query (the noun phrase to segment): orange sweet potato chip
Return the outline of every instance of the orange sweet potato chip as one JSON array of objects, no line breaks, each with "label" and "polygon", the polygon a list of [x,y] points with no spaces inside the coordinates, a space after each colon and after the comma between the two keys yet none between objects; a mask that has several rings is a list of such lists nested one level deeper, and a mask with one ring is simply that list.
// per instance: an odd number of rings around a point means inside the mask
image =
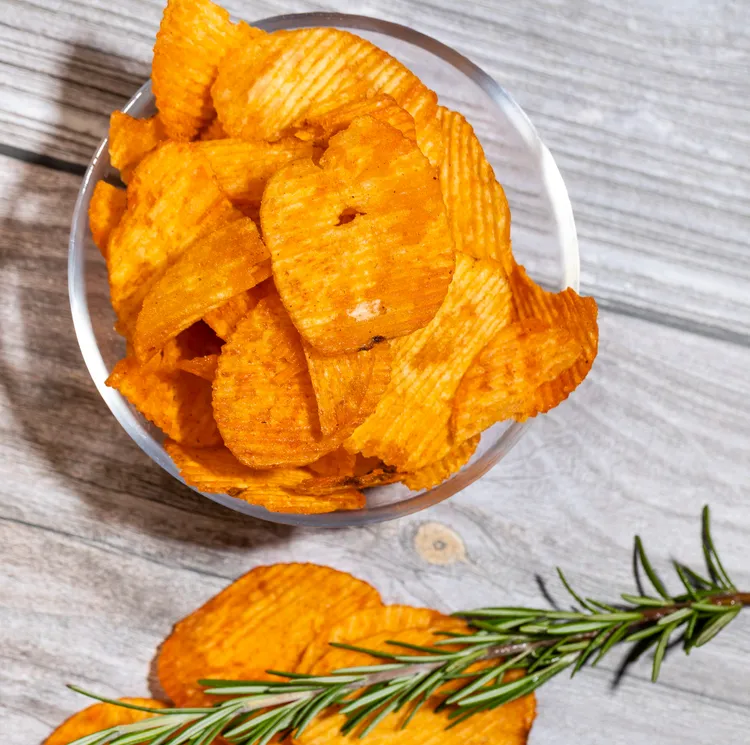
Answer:
[{"label": "orange sweet potato chip", "polygon": [[402,336],[428,324],[445,298],[454,268],[454,253],[436,173],[412,142],[392,127],[369,117],[361,117],[333,138],[318,167],[310,160],[299,160],[279,170],[268,183],[262,200],[261,219],[264,238],[271,252],[275,284],[294,323],[305,340],[324,354],[338,354],[369,347],[383,339]]},{"label": "orange sweet potato chip", "polygon": [[445,457],[414,472],[405,475],[400,479],[409,489],[417,491],[434,487],[441,483],[460,470],[471,458],[479,444],[480,436],[476,435],[461,442],[458,436],[453,438],[461,443],[453,447]]},{"label": "orange sweet potato chip", "polygon": [[168,142],[145,157],[135,171],[128,187],[128,208],[109,241],[108,260],[111,300],[119,320],[118,329],[127,335],[132,332],[143,299],[165,270],[192,242],[235,219],[242,219],[242,214],[235,209],[220,189],[207,161],[188,144]]},{"label": "orange sweet potato chip", "polygon": [[456,271],[445,301],[435,317],[427,327],[409,336],[392,342],[394,357],[390,382],[374,413],[344,442],[348,450],[376,457],[401,471],[416,471],[446,456],[454,446],[449,424],[455,394],[462,377],[476,355],[511,317],[510,287],[501,266],[491,259],[475,259],[460,253],[456,255]]},{"label": "orange sweet potato chip", "polygon": [[231,47],[263,33],[244,24],[237,26],[230,22],[228,12],[209,0],[168,0],[154,46],[152,69],[152,86],[160,116],[170,140],[192,140],[215,116],[210,89],[216,77],[218,65]]},{"label": "orange sweet potato chip", "polygon": [[153,286],[145,297],[137,320],[133,342],[136,355],[143,360],[149,359],[169,340],[213,310],[220,307],[233,297],[251,288],[270,276],[271,270],[268,252],[260,237],[255,225],[248,217],[233,221],[196,241],[184,251]]},{"label": "orange sweet potato chip", "polygon": [[513,269],[510,234],[511,217],[507,200],[502,187],[497,181],[493,170],[472,127],[462,115],[443,107],[438,107],[444,150],[440,171],[440,184],[456,249],[477,258],[491,257],[501,263],[508,275]]},{"label": "orange sweet potato chip", "polygon": [[581,347],[566,328],[548,326],[537,319],[513,323],[498,332],[477,357],[465,374],[456,395],[451,423],[454,438],[459,441],[469,438],[500,421],[512,418],[517,412],[530,410],[539,387],[572,367],[581,354]]},{"label": "orange sweet potato chip", "polygon": [[212,382],[214,380],[218,364],[218,354],[210,354],[188,359],[182,359],[177,362],[177,367],[182,370]]},{"label": "orange sweet potato chip", "polygon": [[313,388],[315,393],[321,432],[325,435],[339,434],[345,438],[373,412],[389,381],[392,357],[388,343],[381,343],[371,349],[331,356],[325,356],[309,345],[303,345]]},{"label": "orange sweet potato chip", "polygon": [[89,224],[93,240],[106,260],[107,259],[109,238],[124,214],[127,206],[127,195],[125,191],[117,188],[103,181],[98,181],[95,186],[89,205]]},{"label": "orange sweet potato chip", "polygon": [[147,154],[153,150],[163,141],[167,138],[161,119],[158,115],[145,119],[137,119],[119,111],[114,111],[110,118],[108,141],[108,146],[111,165],[120,171],[121,179],[127,183],[130,179],[133,170]]},{"label": "orange sweet potato chip", "polygon": [[[155,716],[147,712],[121,707],[106,703],[97,703],[73,715],[57,728],[45,741],[43,745],[68,745],[76,740],[98,732],[114,726],[134,723]],[[151,699],[137,698],[122,698],[122,702],[134,705],[156,709],[165,708],[165,703]]]},{"label": "orange sweet potato chip", "polygon": [[[435,120],[437,97],[409,70],[381,49],[349,32],[331,28],[311,28],[292,31],[278,31],[234,48],[221,62],[212,95],[220,121],[231,136],[249,140],[276,140],[306,116],[315,119],[346,101],[356,101],[377,93],[388,94],[415,119],[418,144],[422,147],[421,135]],[[436,153],[428,146],[430,161],[437,164]]]},{"label": "orange sweet potato chip", "polygon": [[349,575],[330,568],[308,564],[279,564],[254,568],[196,611],[178,623],[161,648],[157,664],[159,680],[168,696],[179,706],[199,705],[208,701],[196,681],[205,678],[240,679],[269,678],[263,673],[267,669],[293,670],[307,647],[326,626],[359,610],[382,605],[378,592],[368,584]]},{"label": "orange sweet potato chip", "polygon": [[325,436],[320,432],[316,403],[301,340],[277,295],[268,295],[239,324],[222,350],[214,386],[214,413],[225,443],[240,461],[253,468],[309,464],[339,446],[344,435]]},{"label": "orange sweet potato chip", "polygon": [[531,280],[523,267],[517,265],[510,276],[516,318],[521,320],[538,319],[552,326],[566,329],[580,347],[581,353],[570,367],[553,379],[540,385],[532,398],[527,399],[525,403],[514,415],[516,419],[522,420],[550,410],[564,400],[585,378],[592,366],[598,350],[597,304],[593,297],[582,297],[570,288],[558,293],[547,292]]}]

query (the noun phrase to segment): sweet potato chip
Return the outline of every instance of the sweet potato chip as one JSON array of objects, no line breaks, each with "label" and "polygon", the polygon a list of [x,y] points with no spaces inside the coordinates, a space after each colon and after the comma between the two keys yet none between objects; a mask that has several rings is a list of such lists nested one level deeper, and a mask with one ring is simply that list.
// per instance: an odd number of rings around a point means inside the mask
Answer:
[{"label": "sweet potato chip", "polygon": [[403,605],[386,605],[386,606],[370,608],[356,612],[322,630],[316,639],[307,648],[295,671],[299,673],[311,673],[314,669],[316,674],[326,674],[334,668],[316,668],[317,663],[328,653],[335,649],[329,645],[334,642],[355,645],[361,640],[386,632],[401,632],[407,629],[420,629],[429,628],[435,620],[443,616],[432,609],[414,607]]},{"label": "sweet potato chip", "polygon": [[456,249],[477,258],[491,257],[501,263],[508,275],[513,269],[510,234],[511,217],[507,200],[502,187],[497,181],[493,170],[472,127],[462,115],[443,107],[438,107],[444,150],[440,173],[440,182]]},{"label": "sweet potato chip", "polygon": [[156,39],[152,65],[152,86],[158,110],[166,131],[172,140],[192,140],[201,129],[210,123],[215,115],[210,89],[216,77],[218,65],[228,50],[235,45],[263,34],[259,29],[253,29],[245,24],[235,25],[230,22],[228,12],[209,0],[168,0]]},{"label": "sweet potato chip", "polygon": [[240,461],[253,468],[309,464],[339,446],[344,436],[325,436],[320,433],[316,403],[301,340],[277,295],[268,295],[239,324],[222,350],[214,386],[214,413],[225,443]]},{"label": "sweet potato chip", "polygon": [[121,179],[127,183],[130,179],[133,170],[143,158],[167,138],[161,119],[158,115],[145,119],[137,119],[119,111],[114,111],[110,118],[108,141],[108,147],[111,165],[120,171]]},{"label": "sweet potato chip", "polygon": [[435,317],[427,327],[409,336],[392,342],[394,357],[390,384],[374,412],[352,435],[345,443],[348,450],[379,458],[402,471],[416,471],[446,456],[454,445],[449,425],[455,393],[461,379],[474,358],[499,329],[509,321],[512,311],[510,288],[501,265],[490,259],[475,259],[460,253],[456,255],[456,272],[445,301]]},{"label": "sweet potato chip", "polygon": [[223,340],[228,340],[238,324],[257,304],[264,295],[260,292],[261,284],[247,291],[235,296],[218,308],[207,313],[203,319]]},{"label": "sweet potato chip", "polygon": [[319,476],[337,476],[354,475],[357,460],[357,456],[348,452],[345,448],[340,447],[335,450],[323,456],[309,465],[308,470]]},{"label": "sweet potato chip", "polygon": [[[43,745],[68,745],[76,740],[117,725],[124,725],[133,723],[155,716],[147,712],[121,707],[106,703],[97,703],[78,712],[66,720],[45,740]],[[122,702],[134,705],[156,709],[165,708],[165,703],[151,699],[139,698],[122,698]]]},{"label": "sweet potato chip", "polygon": [[581,353],[573,365],[553,379],[538,387],[534,396],[526,401],[525,405],[515,413],[515,419],[522,420],[549,411],[565,399],[585,378],[592,366],[598,350],[597,304],[593,297],[580,297],[574,290],[569,288],[558,293],[551,293],[540,287],[529,278],[524,268],[517,265],[510,276],[516,318],[521,320],[538,319],[550,325],[566,329],[581,348]]},{"label": "sweet potato chip", "polygon": [[368,584],[349,575],[330,568],[308,564],[278,564],[253,569],[190,615],[176,624],[172,633],[161,647],[157,665],[159,679],[165,691],[177,706],[198,705],[208,701],[196,681],[205,678],[239,679],[270,678],[263,673],[267,668],[293,670],[307,647],[326,626],[359,610],[382,605],[378,592]]},{"label": "sweet potato chip", "polygon": [[388,343],[381,343],[371,349],[330,356],[325,356],[309,345],[303,345],[316,400],[321,432],[325,435],[339,434],[345,438],[373,412],[389,381],[392,357]]},{"label": "sweet potato chip", "polygon": [[107,380],[107,385],[117,390],[147,418],[174,440],[187,445],[206,447],[220,445],[221,439],[213,415],[211,404],[211,385],[208,381],[173,367],[160,353],[147,363],[141,363],[137,359],[128,357],[118,362]]},{"label": "sweet potato chip", "polygon": [[369,42],[348,32],[331,28],[310,28],[291,31],[278,31],[236,47],[222,60],[212,94],[220,121],[231,136],[249,140],[276,140],[307,115],[314,120],[346,100],[356,101],[377,93],[388,94],[415,119],[418,144],[422,132],[434,122],[438,98],[413,73],[392,57]]},{"label": "sweet potato chip", "polygon": [[445,457],[414,472],[403,475],[401,480],[409,489],[417,491],[434,487],[441,483],[460,470],[471,458],[479,444],[480,436],[476,435],[453,447]]},{"label": "sweet potato chip", "polygon": [[271,143],[260,141],[247,142],[241,140],[228,138],[196,143],[195,148],[206,157],[218,179],[219,185],[232,202],[239,207],[252,206],[259,207],[264,188],[269,178],[284,165],[299,158],[310,158],[313,154],[313,143],[301,141],[293,136]]},{"label": "sweet potato chip", "polygon": [[459,441],[469,438],[500,421],[512,418],[517,412],[529,410],[541,385],[555,378],[572,367],[581,354],[581,347],[566,328],[548,326],[540,320],[519,321],[500,330],[480,353],[465,374],[456,395],[451,423],[454,438]]},{"label": "sweet potato chip", "polygon": [[262,200],[261,219],[264,238],[271,252],[275,284],[294,323],[307,342],[326,355],[366,349],[384,338],[400,337],[428,324],[445,298],[454,268],[454,253],[436,174],[414,144],[391,126],[364,116],[333,138],[318,167],[309,160],[299,160],[279,170],[268,183]]},{"label": "sweet potato chip", "polygon": [[218,364],[218,354],[212,354],[188,359],[178,360],[177,367],[182,370],[212,382],[215,377]]},{"label": "sweet potato chip", "polygon": [[270,276],[271,270],[268,251],[262,241],[255,225],[248,217],[233,221],[196,241],[183,252],[152,287],[144,299],[137,321],[133,341],[135,351],[139,359],[147,360],[163,347],[166,342],[213,310],[220,307],[233,297],[253,287]]},{"label": "sweet potato chip", "polygon": [[124,214],[127,206],[127,195],[125,191],[117,188],[103,181],[98,181],[95,186],[89,205],[89,224],[93,240],[105,259],[107,258],[109,238]]}]

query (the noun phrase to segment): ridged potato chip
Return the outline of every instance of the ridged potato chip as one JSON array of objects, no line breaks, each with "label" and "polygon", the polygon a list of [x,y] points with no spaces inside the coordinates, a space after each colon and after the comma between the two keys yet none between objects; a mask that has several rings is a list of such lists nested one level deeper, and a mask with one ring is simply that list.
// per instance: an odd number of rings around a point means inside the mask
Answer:
[{"label": "ridged potato chip", "polygon": [[279,564],[254,568],[196,611],[176,624],[172,633],[162,645],[157,662],[158,677],[163,689],[178,707],[212,703],[197,684],[197,679],[268,679],[265,669],[293,670],[307,647],[323,629],[359,610],[382,605],[379,593],[365,582],[331,568],[307,564]]},{"label": "ridged potato chip", "polygon": [[573,366],[583,350],[566,328],[550,326],[536,319],[514,323],[501,330],[480,353],[465,374],[457,391],[451,423],[454,438],[460,441],[468,438],[499,422],[512,418],[518,411],[528,411],[536,398],[536,393],[541,385],[557,377]]},{"label": "ridged potato chip", "polygon": [[[341,104],[342,100],[356,101],[376,93],[388,94],[415,119],[417,142],[421,144],[420,134],[434,124],[438,97],[401,63],[371,43],[346,31],[330,28],[311,28],[291,31],[278,31],[236,47],[222,60],[212,94],[218,116],[225,129],[231,136],[249,140],[276,140],[306,116],[314,119]],[[435,165],[440,161],[433,147],[427,147]]]},{"label": "ridged potato chip", "polygon": [[494,172],[472,127],[461,114],[438,106],[438,116],[441,126],[444,149],[440,172],[440,184],[456,249],[477,258],[491,257],[501,263],[507,274],[512,271],[514,263],[511,248],[510,232],[511,218],[508,203],[502,186],[497,182]]},{"label": "ridged potato chip", "polygon": [[318,167],[311,160],[299,160],[281,169],[268,182],[261,206],[262,233],[271,253],[274,282],[295,325],[305,340],[325,355],[366,349],[381,340],[405,335],[428,324],[445,298],[454,268],[454,253],[436,173],[413,143],[392,127],[369,117],[360,117],[346,130],[334,136]]},{"label": "ridged potato chip", "polygon": [[144,119],[136,119],[120,111],[116,111],[111,114],[108,138],[108,148],[111,165],[120,171],[120,175],[123,182],[128,183],[134,169],[146,155],[152,151],[167,138],[161,118],[157,115]]},{"label": "ridged potato chip", "polygon": [[285,164],[300,158],[310,158],[313,154],[313,143],[302,141],[294,137],[288,137],[273,143],[261,141],[249,142],[228,138],[196,143],[195,148],[207,158],[222,190],[237,207],[253,206],[259,209],[263,192],[268,179]]},{"label": "ridged potato chip", "polygon": [[[107,703],[97,703],[82,710],[73,715],[64,722],[44,741],[43,745],[68,745],[76,740],[96,733],[114,726],[130,724],[155,716],[147,712],[117,706]],[[157,700],[140,698],[121,698],[122,702],[138,706],[156,709],[166,708],[165,704]]]},{"label": "ridged potato chip", "polygon": [[390,379],[392,356],[388,343],[381,343],[371,349],[326,357],[308,344],[303,345],[316,401],[321,432],[325,435],[341,434],[342,438],[346,437],[373,412]]},{"label": "ridged potato chip", "polygon": [[204,128],[201,131],[198,138],[201,141],[209,141],[222,139],[228,137],[219,120],[215,118]]},{"label": "ridged potato chip", "polygon": [[203,319],[223,340],[228,340],[238,324],[257,304],[261,298],[258,293],[256,287],[234,297],[218,308],[207,313]]},{"label": "ridged potato chip", "polygon": [[211,354],[189,359],[178,360],[177,367],[180,369],[209,381],[213,382],[218,365],[218,354]]},{"label": "ridged potato chip", "polygon": [[215,116],[210,90],[217,74],[218,65],[230,48],[263,33],[244,24],[238,26],[230,23],[228,11],[207,0],[168,0],[154,46],[152,69],[152,87],[160,117],[171,140],[192,140]]},{"label": "ridged potato chip", "polygon": [[445,457],[414,472],[403,475],[401,481],[410,489],[414,491],[429,489],[441,483],[460,470],[471,458],[479,444],[480,436],[469,437],[463,441],[454,432],[454,440],[460,443],[452,448]]},{"label": "ridged potato chip", "polygon": [[460,253],[456,254],[456,271],[445,301],[435,317],[427,327],[409,336],[392,342],[394,357],[390,383],[375,411],[344,443],[348,450],[376,457],[401,471],[416,471],[446,456],[454,446],[449,426],[455,393],[464,374],[477,354],[510,319],[512,308],[510,287],[500,264],[491,259],[476,259]]},{"label": "ridged potato chip", "polygon": [[103,181],[97,181],[88,208],[89,225],[94,243],[99,249],[102,255],[106,260],[108,253],[108,245],[110,236],[121,220],[126,210],[127,202],[127,195],[125,191],[117,188]]},{"label": "ridged potato chip", "polygon": [[118,317],[118,330],[127,336],[132,332],[143,299],[168,266],[194,241],[233,220],[243,218],[220,189],[207,160],[188,144],[170,143],[162,145],[144,158],[135,171],[127,192],[128,208],[110,238],[108,250],[108,269],[112,304]]},{"label": "ridged potato chip", "polygon": [[326,495],[310,495],[284,490],[272,490],[244,491],[237,494],[236,497],[263,507],[271,512],[294,514],[319,514],[360,509],[366,507],[366,498],[362,492],[353,488]]},{"label": "ridged potato chip", "polygon": [[335,450],[328,453],[312,463],[306,468],[314,474],[320,476],[341,476],[354,474],[357,461],[357,455],[348,452],[344,447],[340,447]]},{"label": "ridged potato chip", "polygon": [[221,351],[222,341],[209,326],[202,321],[198,321],[182,332],[175,338],[167,343],[162,351],[164,357],[173,354],[169,351],[174,348],[173,366],[177,368],[177,362],[218,355]]},{"label": "ridged potato chip", "polygon": [[324,436],[320,431],[315,397],[300,337],[277,295],[268,295],[239,324],[222,350],[214,386],[213,404],[216,420],[226,444],[239,460],[254,468],[308,464],[340,446],[343,435]]},{"label": "ridged potato chip", "polygon": [[136,355],[142,360],[148,360],[171,339],[213,310],[219,308],[232,298],[253,287],[270,276],[271,270],[268,251],[262,241],[255,225],[248,217],[233,221],[197,240],[184,251],[151,288],[145,297],[136,323],[133,343]]},{"label": "ridged potato chip", "polygon": [[293,490],[297,493],[324,496],[344,492],[350,489],[360,489],[385,485],[400,481],[404,475],[391,468],[379,468],[362,475],[352,474],[337,476],[313,476],[302,482]]},{"label": "ridged potato chip", "polygon": [[581,354],[570,367],[555,378],[539,386],[532,398],[527,399],[525,405],[514,414],[514,418],[521,420],[549,411],[563,401],[583,380],[590,370],[598,351],[598,328],[597,319],[598,311],[595,299],[591,297],[582,297],[569,288],[558,293],[551,293],[540,287],[530,279],[522,266],[516,265],[510,277],[516,318],[521,320],[538,319],[552,326],[566,329],[581,348]]}]

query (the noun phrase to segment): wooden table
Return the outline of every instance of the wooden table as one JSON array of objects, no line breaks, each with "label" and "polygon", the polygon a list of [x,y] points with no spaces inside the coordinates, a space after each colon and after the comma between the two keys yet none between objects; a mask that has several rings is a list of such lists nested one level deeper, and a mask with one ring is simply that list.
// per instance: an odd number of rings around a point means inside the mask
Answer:
[{"label": "wooden table", "polygon": [[[148,75],[150,51],[162,8],[157,0],[33,0],[0,1],[0,728],[5,745],[38,744],[59,721],[86,702],[63,687],[70,680],[109,695],[146,695],[153,652],[174,622],[252,566],[275,561],[315,561],[350,571],[375,583],[389,601],[424,604],[447,610],[486,604],[544,603],[534,576],[551,577],[559,564],[586,594],[609,599],[632,587],[629,562],[632,534],[641,533],[664,570],[672,556],[699,562],[698,514],[705,501],[714,507],[716,537],[739,584],[750,586],[750,127],[750,4],[743,0],[541,0],[537,2],[418,0],[227,1],[230,11],[249,19],[322,8],[360,12],[416,26],[473,58],[517,97],[554,153],[570,191],[581,241],[583,290],[599,298],[602,350],[591,376],[571,400],[538,422],[503,464],[451,501],[396,523],[336,532],[293,529],[244,519],[184,489],[147,459],[124,434],[99,397],[81,360],[67,307],[66,248],[71,211],[85,163],[106,131],[108,112],[121,106]],[[656,687],[649,682],[648,662],[637,665],[614,687],[617,658],[572,680],[557,680],[542,691],[531,744],[747,742],[750,725],[750,618],[741,618],[715,642],[688,658],[672,654]]]}]

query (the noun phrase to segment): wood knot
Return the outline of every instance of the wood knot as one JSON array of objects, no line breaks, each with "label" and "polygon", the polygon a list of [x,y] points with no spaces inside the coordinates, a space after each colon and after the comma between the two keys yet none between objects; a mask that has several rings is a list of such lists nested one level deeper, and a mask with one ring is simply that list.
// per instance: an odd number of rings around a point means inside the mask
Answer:
[{"label": "wood knot", "polygon": [[440,523],[435,522],[423,523],[418,529],[414,539],[415,549],[422,559],[431,564],[445,566],[466,561],[466,552],[464,543],[460,536],[450,528]]}]

